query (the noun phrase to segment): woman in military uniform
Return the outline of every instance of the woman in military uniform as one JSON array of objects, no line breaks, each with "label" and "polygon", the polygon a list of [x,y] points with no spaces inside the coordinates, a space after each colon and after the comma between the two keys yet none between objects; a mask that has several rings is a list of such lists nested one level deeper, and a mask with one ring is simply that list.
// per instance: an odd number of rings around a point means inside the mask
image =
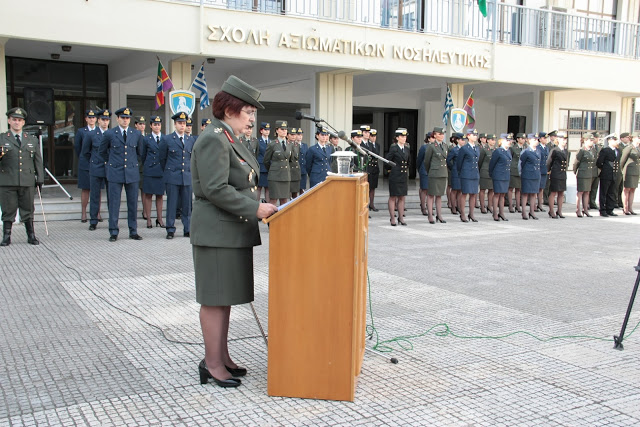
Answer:
[{"label": "woman in military uniform", "polygon": [[297,140],[298,128],[289,128],[287,138],[288,139],[287,144],[291,151],[289,159],[290,177],[291,178],[290,185],[290,198],[296,198],[300,189],[301,174],[300,161],[300,146]]},{"label": "woman in military uniform", "polygon": [[436,220],[441,223],[447,223],[442,219],[441,204],[441,197],[446,193],[448,172],[447,163],[447,147],[444,141],[444,129],[440,127],[435,127],[431,133],[434,141],[427,146],[424,160],[425,172],[429,177],[429,185],[427,191],[427,211],[429,218],[429,223],[434,224],[433,213],[433,204],[435,198],[436,208]]},{"label": "woman in military uniform", "polygon": [[[529,146],[520,152],[520,158],[519,169],[521,181],[521,195],[522,217],[524,221],[530,218],[537,220],[538,218],[533,214],[536,210],[536,200],[540,184],[540,162],[541,154],[537,149],[539,142],[537,133],[534,137],[529,140]],[[526,213],[526,208],[528,202],[530,209],[528,215]]]},{"label": "woman in military uniform", "polygon": [[165,185],[163,181],[163,170],[160,164],[159,145],[162,138],[161,129],[162,120],[160,116],[153,116],[149,119],[152,132],[144,137],[141,154],[141,162],[143,165],[143,184],[142,189],[144,194],[143,205],[143,210],[146,214],[147,228],[152,228],[151,215],[151,209],[153,194],[156,198],[156,213],[157,211],[156,225],[164,228],[164,224],[162,220],[163,202],[163,197],[165,190]]},{"label": "woman in military uniform", "polygon": [[398,212],[398,222],[403,225],[408,225],[404,222],[405,202],[405,197],[408,191],[408,175],[409,153],[409,148],[406,143],[408,132],[405,128],[400,128],[395,131],[395,137],[396,143],[392,144],[385,158],[397,164],[389,170],[389,196],[388,206],[390,217],[390,222],[392,226],[396,226],[395,217],[395,213],[396,207]]},{"label": "woman in military uniform", "polygon": [[424,160],[426,151],[428,147],[434,140],[433,136],[431,132],[430,132],[425,135],[424,144],[419,148],[416,163],[418,167],[419,181],[419,191],[420,205],[421,211],[423,215],[428,216],[426,208],[426,203],[428,188],[428,174],[427,176]]},{"label": "woman in military uniform", "polygon": [[[480,180],[479,184],[480,188],[479,193],[479,200],[481,213],[486,214],[487,212],[492,212],[491,206],[493,205],[493,181],[489,173],[489,165],[493,154],[495,150],[496,135],[488,134],[485,139],[485,142],[482,146],[478,161],[478,166],[480,170]],[[485,207],[485,190],[487,193],[487,204]],[[482,144],[482,137],[479,138]]]},{"label": "woman in military uniform", "polygon": [[[460,218],[463,223],[468,221],[477,222],[475,218],[474,213],[479,186],[479,181],[480,177],[478,167],[479,153],[480,149],[477,145],[477,133],[474,129],[470,129],[466,131],[468,138],[459,150],[456,160],[455,168],[456,167],[460,178],[461,186],[458,203],[458,207],[460,211]],[[465,202],[468,194],[469,198],[469,214],[465,218]]]},{"label": "woman in military uniform", "polygon": [[[567,176],[566,172],[570,154],[567,149],[567,143],[566,138],[558,136],[558,146],[553,149],[550,153],[547,162],[547,169],[550,170],[550,177],[549,214],[552,218],[558,217],[565,218],[562,214],[562,209]],[[557,196],[557,211],[554,216],[553,208]]]},{"label": "woman in military uniform", "polygon": [[263,108],[258,100],[260,92],[236,77],[230,76],[213,99],[212,107],[214,118],[194,144],[191,163],[194,200],[190,237],[193,253],[196,293],[196,301],[201,304],[200,319],[205,346],[205,356],[198,366],[201,384],[207,383],[210,377],[221,387],[238,387],[242,381],[232,377],[244,376],[247,371],[236,364],[229,355],[227,342],[231,305],[253,302],[254,289],[253,268],[253,247],[261,243],[257,219],[268,217],[277,211],[276,205],[257,202],[255,194],[258,182],[259,165],[253,154],[238,139],[248,125],[254,121],[256,108]]},{"label": "woman in military uniform", "polygon": [[461,184],[457,169],[455,165],[457,157],[460,147],[464,144],[463,135],[460,133],[454,133],[450,139],[452,146],[448,152],[447,157],[447,165],[449,172],[449,181],[450,190],[448,194],[448,203],[452,214],[460,214],[460,208],[458,205],[458,198],[461,188]]},{"label": "woman in military uniform", "polygon": [[[352,158],[352,165],[354,173],[362,173],[367,172],[368,164],[368,160],[369,156],[363,154],[358,150],[352,146],[348,146],[345,151],[350,151],[355,152],[356,156]],[[352,130],[351,134],[351,138],[354,143],[359,146],[362,144],[362,140],[363,134],[362,130],[358,129],[356,130]]]},{"label": "woman in military uniform", "polygon": [[[518,212],[522,212],[520,206],[521,190],[521,181],[518,168],[521,151],[526,148],[526,134],[522,133],[516,134],[516,144],[511,146],[510,149],[512,157],[510,182],[508,196],[509,210],[511,213]],[[512,190],[515,190],[515,211],[513,208]]]},{"label": "woman in military uniform", "polygon": [[[596,168],[596,159],[592,151],[594,143],[593,137],[589,132],[582,135],[581,148],[576,155],[572,170],[576,174],[577,180],[576,217],[584,217],[583,216],[591,217],[588,210],[591,186],[593,178],[593,169]],[[582,210],[580,207],[582,201]]]},{"label": "woman in military uniform", "polygon": [[291,146],[286,142],[287,128],[287,121],[276,121],[276,139],[271,141],[267,147],[263,160],[264,164],[268,171],[268,183],[270,203],[275,204],[279,201],[281,205],[287,202],[290,195],[290,184],[291,178],[289,161],[291,154]]},{"label": "woman in military uniform", "polygon": [[489,165],[489,174],[492,178],[493,190],[493,218],[495,222],[501,220],[508,221],[504,216],[504,197],[508,191],[510,179],[511,159],[512,161],[510,148],[511,144],[511,140],[502,138],[498,141],[499,147],[493,153]]},{"label": "woman in military uniform", "polygon": [[635,190],[638,185],[640,170],[640,140],[638,137],[634,137],[631,143],[624,148],[622,152],[620,164],[623,172],[624,192],[623,198],[625,215],[636,215],[632,208],[633,206],[634,196]]}]

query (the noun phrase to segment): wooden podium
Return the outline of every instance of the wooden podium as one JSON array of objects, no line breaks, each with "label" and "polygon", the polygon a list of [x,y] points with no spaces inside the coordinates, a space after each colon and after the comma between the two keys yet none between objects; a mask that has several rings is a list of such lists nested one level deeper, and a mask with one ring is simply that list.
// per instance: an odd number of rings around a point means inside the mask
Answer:
[{"label": "wooden podium", "polygon": [[330,176],[322,183],[295,199],[283,209],[264,221],[269,224],[269,242],[268,395],[274,396],[353,401],[357,378],[361,369],[365,348],[368,231],[368,183],[366,173],[351,177]]}]

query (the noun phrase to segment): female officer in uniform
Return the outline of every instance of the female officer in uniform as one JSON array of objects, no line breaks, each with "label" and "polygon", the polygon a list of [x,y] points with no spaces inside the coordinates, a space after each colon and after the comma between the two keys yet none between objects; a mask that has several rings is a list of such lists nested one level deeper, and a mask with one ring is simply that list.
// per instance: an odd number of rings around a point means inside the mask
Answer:
[{"label": "female officer in uniform", "polygon": [[[591,217],[588,210],[591,186],[593,178],[593,169],[596,168],[596,159],[592,151],[594,143],[593,137],[591,133],[586,133],[582,135],[581,147],[576,156],[573,167],[573,172],[576,174],[577,180],[576,217],[584,217],[583,216]],[[582,209],[579,207],[582,201]]]},{"label": "female officer in uniform", "polygon": [[389,196],[388,206],[391,225],[396,227],[395,216],[394,214],[397,206],[398,213],[398,222],[403,225],[407,225],[404,221],[405,203],[405,199],[408,189],[408,178],[409,148],[406,143],[408,133],[406,129],[402,128],[398,128],[395,132],[396,143],[392,144],[385,158],[393,162],[397,165],[392,167],[389,173]]},{"label": "female officer in uniform", "polygon": [[151,215],[151,207],[153,194],[156,196],[156,209],[157,213],[156,226],[165,227],[162,220],[163,198],[165,187],[163,180],[163,170],[160,164],[159,155],[159,145],[162,138],[161,131],[162,120],[160,116],[153,116],[149,119],[152,132],[144,137],[143,142],[141,156],[141,161],[143,164],[143,184],[142,189],[144,194],[143,205],[143,209],[146,214],[147,222],[147,228],[152,228]]},{"label": "female officer in uniform", "polygon": [[436,203],[436,220],[441,223],[447,222],[442,219],[441,204],[441,198],[445,193],[447,185],[447,180],[448,170],[446,162],[447,158],[447,148],[444,142],[444,129],[440,127],[435,127],[431,133],[435,141],[427,146],[424,162],[426,174],[430,175],[427,199],[427,210],[430,224],[435,224],[432,216],[434,199]]},{"label": "female officer in uniform", "polygon": [[508,196],[509,212],[514,213],[512,205],[512,190],[515,190],[515,202],[517,211],[521,213],[520,204],[520,193],[521,183],[518,168],[521,151],[526,148],[525,142],[526,138],[526,134],[522,133],[516,134],[516,144],[511,146],[510,149],[512,157],[510,182]]},{"label": "female officer in uniform", "polygon": [[291,146],[286,142],[287,128],[287,121],[275,121],[277,139],[271,141],[267,147],[263,160],[265,166],[268,171],[268,184],[270,201],[273,205],[279,200],[281,205],[287,202],[290,195],[290,184],[291,178],[289,161],[291,154]]},{"label": "female officer in uniform", "polygon": [[[485,140],[485,144],[480,147],[480,155],[478,160],[478,164],[480,171],[480,182],[479,199],[481,212],[486,215],[487,212],[493,212],[491,208],[493,199],[493,182],[489,173],[489,165],[493,154],[495,150],[496,135],[491,134],[487,134]],[[485,208],[485,190],[487,193],[487,204]],[[482,136],[480,140],[482,144]]]},{"label": "female officer in uniform", "polygon": [[[480,177],[478,168],[479,148],[476,144],[477,140],[477,133],[475,129],[467,129],[468,143],[464,144],[459,150],[457,157],[455,166],[459,174],[461,185],[461,189],[458,201],[458,207],[460,211],[460,218],[463,223],[468,221],[477,222],[474,215],[474,209],[476,205]],[[465,218],[465,203],[467,195],[469,195],[469,215]]]},{"label": "female officer in uniform", "polygon": [[261,243],[257,219],[268,217],[278,210],[273,204],[259,203],[256,199],[259,165],[253,154],[240,142],[239,137],[255,119],[256,108],[263,108],[258,99],[261,92],[234,76],[230,76],[213,99],[212,107],[214,118],[194,144],[191,162],[193,191],[194,195],[190,240],[192,244],[197,302],[201,304],[200,320],[205,346],[205,356],[198,366],[202,385],[212,378],[220,387],[238,387],[242,381],[233,377],[246,375],[246,369],[239,367],[229,356],[227,340],[231,305],[247,303],[253,301],[253,247]]},{"label": "female officer in uniform", "polygon": [[454,133],[450,139],[452,146],[447,155],[447,166],[449,170],[449,182],[450,190],[448,194],[448,203],[452,214],[460,214],[460,209],[458,205],[458,197],[460,193],[461,184],[457,169],[455,165],[457,156],[461,146],[464,144],[463,135],[460,133]]},{"label": "female officer in uniform", "polygon": [[640,170],[640,147],[639,149],[640,141],[639,137],[634,137],[631,144],[627,145],[622,152],[620,164],[623,173],[624,191],[623,199],[624,205],[624,211],[625,215],[637,215],[632,209],[635,190],[638,185]]},{"label": "female officer in uniform", "polygon": [[[550,177],[549,214],[552,218],[565,218],[562,214],[562,207],[567,176],[566,171],[570,156],[567,149],[567,142],[565,138],[558,135],[558,146],[552,150],[547,161],[547,169],[550,170]],[[554,215],[553,209],[556,195],[557,197],[557,213]]]},{"label": "female officer in uniform", "polygon": [[504,199],[505,195],[508,191],[510,179],[511,159],[511,151],[510,153],[511,140],[502,138],[498,141],[499,147],[494,152],[489,163],[489,173],[493,182],[493,218],[495,222],[501,220],[508,221],[504,216]]},{"label": "female officer in uniform", "polygon": [[[529,146],[520,152],[520,158],[519,169],[521,181],[521,196],[522,216],[523,220],[528,220],[528,218],[539,219],[533,214],[536,210],[536,200],[540,184],[540,163],[541,155],[537,148],[539,143],[537,133],[533,138],[529,139]],[[529,203],[530,209],[528,216],[525,211],[527,203]]]}]

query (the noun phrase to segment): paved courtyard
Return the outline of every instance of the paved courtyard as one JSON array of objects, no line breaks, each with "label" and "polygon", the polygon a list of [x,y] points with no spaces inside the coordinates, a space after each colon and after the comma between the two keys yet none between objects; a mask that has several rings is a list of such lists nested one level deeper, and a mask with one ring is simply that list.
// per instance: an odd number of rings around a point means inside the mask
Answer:
[{"label": "paved courtyard", "polygon": [[[33,425],[546,425],[640,425],[640,329],[625,340],[625,351],[614,351],[612,335],[618,334],[636,276],[634,269],[640,255],[640,216],[577,218],[569,204],[565,220],[552,220],[542,213],[540,221],[522,221],[517,213],[508,215],[509,222],[494,222],[490,216],[477,213],[478,223],[463,223],[446,211],[446,224],[430,225],[414,206],[408,212],[407,227],[391,227],[386,212],[373,213],[370,221],[369,266],[372,321],[377,333],[367,346],[390,351],[381,355],[366,351],[354,403],[267,397],[267,350],[248,305],[232,309],[231,350],[236,361],[250,370],[238,390],[198,384],[197,365],[203,354],[193,282],[191,250],[187,237],[166,241],[163,228],[139,229],[143,242],[126,239],[126,223],[121,219],[121,240],[109,243],[106,221],[94,233],[78,221],[49,222],[48,238],[41,222],[35,226],[42,245],[28,246],[22,226],[15,226],[12,246],[0,249],[0,361],[0,426]],[[268,264],[269,232],[261,223],[263,245],[255,249],[256,307],[263,326],[267,328]],[[325,257],[335,269],[348,260],[331,259],[331,254],[316,254],[310,241],[308,257]],[[640,300],[627,328],[629,333],[640,321]],[[579,338],[548,339],[562,336],[583,336]],[[446,326],[452,334],[442,336]],[[383,195],[376,202],[382,208]]]}]

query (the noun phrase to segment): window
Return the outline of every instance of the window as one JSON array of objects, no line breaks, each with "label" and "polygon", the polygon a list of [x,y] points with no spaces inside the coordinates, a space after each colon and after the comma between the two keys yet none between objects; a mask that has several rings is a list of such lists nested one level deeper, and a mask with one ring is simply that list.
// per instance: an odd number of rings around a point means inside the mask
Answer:
[{"label": "window", "polygon": [[559,130],[565,132],[568,136],[569,145],[568,146],[569,150],[576,151],[580,148],[580,139],[583,133],[588,132],[597,132],[604,136],[610,134],[611,118],[611,112],[560,109],[560,113]]}]

